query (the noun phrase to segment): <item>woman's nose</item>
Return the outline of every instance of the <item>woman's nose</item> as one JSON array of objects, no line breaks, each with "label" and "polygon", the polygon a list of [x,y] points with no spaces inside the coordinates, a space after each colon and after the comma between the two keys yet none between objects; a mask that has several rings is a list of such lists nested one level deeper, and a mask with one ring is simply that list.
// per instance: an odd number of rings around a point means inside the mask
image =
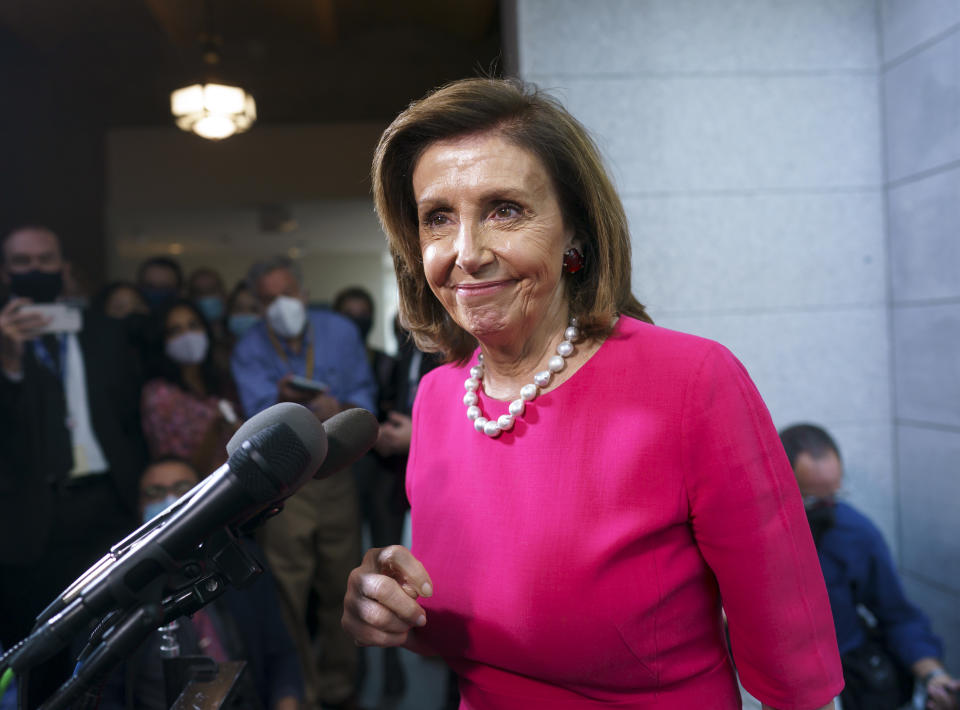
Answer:
[{"label": "woman's nose", "polygon": [[482,229],[468,220],[462,220],[460,225],[456,241],[456,265],[466,273],[474,274],[492,261],[492,253],[489,249]]}]

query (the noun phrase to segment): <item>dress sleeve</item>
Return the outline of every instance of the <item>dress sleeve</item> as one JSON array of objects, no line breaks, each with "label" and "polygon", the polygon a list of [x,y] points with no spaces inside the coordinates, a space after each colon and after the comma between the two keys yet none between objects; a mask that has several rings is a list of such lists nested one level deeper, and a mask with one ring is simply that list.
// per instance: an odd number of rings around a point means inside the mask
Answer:
[{"label": "dress sleeve", "polygon": [[682,428],[684,459],[690,521],[698,548],[716,576],[729,625],[732,652],[743,686],[760,701],[780,710],[808,710],[822,707],[841,692],[843,681],[834,627],[824,581],[794,477],[769,413],[744,368],[729,351],[715,343],[704,357],[685,392]]}]

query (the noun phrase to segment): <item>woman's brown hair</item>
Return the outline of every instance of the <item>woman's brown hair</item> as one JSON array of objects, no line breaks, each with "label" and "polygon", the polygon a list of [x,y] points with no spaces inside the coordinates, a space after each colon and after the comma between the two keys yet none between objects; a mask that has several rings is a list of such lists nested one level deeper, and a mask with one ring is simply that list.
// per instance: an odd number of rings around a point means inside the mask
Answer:
[{"label": "woman's brown hair", "polygon": [[436,141],[491,131],[537,156],[554,182],[565,222],[572,227],[583,248],[586,265],[579,273],[565,275],[571,315],[577,317],[584,337],[603,338],[611,332],[613,315],[621,314],[652,322],[630,290],[631,268],[630,241],[626,217],[620,200],[604,168],[598,150],[584,127],[554,99],[532,86],[515,80],[474,78],[456,81],[436,90],[403,111],[383,133],[375,153],[372,172],[375,205],[393,257],[399,287],[401,319],[423,351],[442,351],[448,361],[463,361],[475,350],[476,340],[453,321],[429,287],[424,274],[419,242],[418,219],[412,184],[413,171],[422,153]]}]

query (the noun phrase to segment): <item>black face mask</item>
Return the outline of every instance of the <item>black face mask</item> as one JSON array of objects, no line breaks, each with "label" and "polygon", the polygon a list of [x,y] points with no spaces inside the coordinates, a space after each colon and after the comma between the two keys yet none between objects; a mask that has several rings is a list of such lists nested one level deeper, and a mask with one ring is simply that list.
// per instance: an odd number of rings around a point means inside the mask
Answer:
[{"label": "black face mask", "polygon": [[351,317],[350,319],[355,324],[359,331],[363,342],[366,342],[368,335],[372,328],[373,322],[372,318],[367,317],[363,318]]},{"label": "black face mask", "polygon": [[805,510],[807,519],[810,526],[815,544],[818,548],[824,534],[835,525],[836,521],[835,507],[832,501],[820,501]]},{"label": "black face mask", "polygon": [[63,279],[61,271],[48,272],[36,270],[26,272],[9,274],[10,282],[10,290],[15,296],[28,298],[37,303],[52,303],[60,296],[63,289]]}]

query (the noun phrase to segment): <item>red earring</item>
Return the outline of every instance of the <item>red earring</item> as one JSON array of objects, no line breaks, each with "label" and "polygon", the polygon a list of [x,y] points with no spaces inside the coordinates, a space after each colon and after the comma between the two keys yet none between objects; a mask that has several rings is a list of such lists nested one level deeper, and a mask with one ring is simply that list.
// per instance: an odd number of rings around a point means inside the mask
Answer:
[{"label": "red earring", "polygon": [[568,273],[576,273],[582,269],[585,263],[585,259],[582,253],[577,248],[571,248],[563,254],[563,270]]}]

